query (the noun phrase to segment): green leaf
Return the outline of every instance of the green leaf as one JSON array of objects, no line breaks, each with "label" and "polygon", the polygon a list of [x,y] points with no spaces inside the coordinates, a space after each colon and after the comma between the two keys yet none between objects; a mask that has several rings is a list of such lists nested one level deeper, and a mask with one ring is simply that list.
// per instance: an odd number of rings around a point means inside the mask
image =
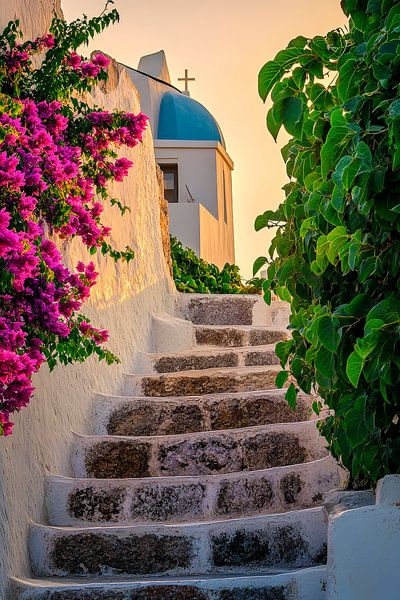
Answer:
[{"label": "green leaf", "polygon": [[280,130],[282,126],[282,119],[273,106],[267,113],[267,127],[269,131],[276,142]]},{"label": "green leaf", "polygon": [[285,367],[292,348],[292,344],[293,344],[292,340],[287,340],[289,341],[278,342],[278,343],[275,347],[275,352],[280,361],[281,365]]},{"label": "green leaf", "polygon": [[346,126],[341,125],[332,127],[329,132],[326,140],[321,150],[321,173],[323,178],[325,179],[336,164],[346,149],[350,140],[355,134]]},{"label": "green leaf", "polygon": [[371,305],[371,301],[367,294],[357,294],[345,307],[345,314],[358,318],[359,317],[366,315]]},{"label": "green leaf", "polygon": [[260,71],[258,79],[258,87],[259,95],[265,103],[265,101],[273,87],[276,82],[280,80],[284,72],[284,70],[281,65],[274,61],[269,61],[264,65]]},{"label": "green leaf", "polygon": [[300,135],[299,125],[301,124],[304,110],[304,103],[302,99],[296,96],[292,96],[283,99],[275,109],[275,113],[278,113],[281,120],[285,128],[288,133],[295,136]]},{"label": "green leaf", "polygon": [[390,10],[386,20],[386,29],[389,31],[400,26],[400,6],[396,3]]},{"label": "green leaf", "polygon": [[310,217],[306,219],[301,223],[300,232],[300,237],[304,238],[308,231],[314,227],[314,217]]},{"label": "green leaf", "polygon": [[296,48],[304,49],[308,42],[308,39],[305,37],[300,35],[293,39],[289,42],[288,47],[291,48],[291,47]]},{"label": "green leaf", "polygon": [[306,70],[301,67],[298,67],[293,70],[292,76],[295,83],[301,91],[304,87],[307,73]]},{"label": "green leaf", "polygon": [[268,257],[261,256],[256,259],[253,265],[253,278],[264,265],[268,263],[269,260]]},{"label": "green leaf", "polygon": [[385,323],[382,319],[369,318],[366,323],[364,332],[365,336],[369,336],[372,332],[380,330],[385,324]]},{"label": "green leaf", "polygon": [[325,377],[330,380],[334,378],[335,372],[335,356],[333,352],[328,351],[324,349],[320,349],[316,355],[315,362],[315,366],[317,370]]},{"label": "green leaf", "polygon": [[360,71],[360,62],[354,58],[349,58],[340,69],[339,73],[340,73],[337,85],[337,89],[339,94],[340,100],[344,103],[351,98],[357,95],[359,91]]},{"label": "green leaf", "polygon": [[276,212],[271,210],[267,210],[269,211],[265,211],[262,215],[257,216],[255,222],[255,231],[259,231],[269,225],[270,221],[277,217]]},{"label": "green leaf", "polygon": [[357,388],[358,384],[365,362],[360,356],[357,352],[353,351],[348,358],[346,365],[346,373],[350,381],[355,388]]},{"label": "green leaf", "polygon": [[336,326],[336,320],[329,316],[325,315],[318,320],[318,325],[317,332],[319,340],[324,347],[331,352],[335,353],[337,349],[340,342],[340,336]]},{"label": "green leaf", "polygon": [[281,66],[285,70],[289,68],[297,62],[298,62],[300,58],[306,55],[307,53],[310,54],[310,52],[298,47],[290,47],[284,50],[279,51],[275,57],[274,62]]},{"label": "green leaf", "polygon": [[275,382],[275,386],[276,384],[277,388],[283,388],[288,379],[289,375],[289,372],[285,371],[281,371],[277,376]]},{"label": "green leaf", "polygon": [[285,398],[292,409],[293,410],[295,410],[296,406],[297,397],[298,391],[294,385],[295,384],[291,383],[285,395]]},{"label": "green leaf", "polygon": [[369,312],[367,316],[367,324],[371,321],[381,320],[386,324],[394,322],[398,322],[400,319],[400,301],[394,298],[391,298],[380,302],[372,308]]},{"label": "green leaf", "polygon": [[364,338],[358,338],[355,346],[355,350],[360,357],[364,360],[370,355],[377,345],[379,337],[376,333],[374,333]]},{"label": "green leaf", "polygon": [[351,446],[354,448],[366,442],[374,428],[374,415],[367,408],[367,400],[364,395],[356,399],[352,408],[347,412],[346,419],[346,433]]}]

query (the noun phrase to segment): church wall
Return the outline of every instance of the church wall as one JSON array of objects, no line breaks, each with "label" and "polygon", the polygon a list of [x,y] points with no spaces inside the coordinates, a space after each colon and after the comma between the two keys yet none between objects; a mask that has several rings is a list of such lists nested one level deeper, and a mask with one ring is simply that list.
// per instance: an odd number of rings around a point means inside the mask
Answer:
[{"label": "church wall", "polygon": [[[200,244],[201,230],[200,217],[202,205],[197,203],[170,203],[168,208],[170,219],[170,233],[180,241],[185,247],[189,247],[200,257]],[[211,218],[214,226],[215,219],[206,211]]]},{"label": "church wall", "polygon": [[[117,184],[112,191],[131,207],[131,212],[122,217],[116,208],[106,207],[104,221],[112,226],[112,243],[122,249],[128,243],[136,250],[136,257],[129,265],[117,264],[104,256],[95,257],[100,276],[91,298],[83,310],[97,326],[110,330],[109,348],[120,356],[121,364],[110,367],[93,359],[84,364],[58,368],[50,375],[44,366],[35,379],[36,393],[29,406],[16,416],[15,434],[6,438],[0,438],[0,599],[6,600],[8,575],[29,576],[29,561],[27,553],[27,537],[29,521],[46,522],[43,498],[46,473],[70,474],[71,431],[88,433],[92,416],[94,391],[119,392],[122,372],[134,368],[137,352],[150,350],[150,330],[152,315],[162,312],[173,312],[175,294],[163,254],[160,226],[160,189],[157,178],[152,136],[149,130],[142,144],[122,154],[135,162],[130,175],[123,183]],[[138,93],[124,69],[112,62],[110,81],[93,95],[95,102],[107,109],[117,108],[136,112],[140,110]],[[23,16],[23,22],[30,37],[44,32],[50,20],[54,3],[49,0],[14,0],[0,5],[0,26],[4,25],[14,14]],[[75,266],[78,260],[89,260],[78,241],[62,247],[68,265]]]},{"label": "church wall", "polygon": [[230,252],[229,233],[227,226],[223,222],[217,220],[200,204],[200,257],[222,268],[226,262],[234,263],[234,253]]},{"label": "church wall", "polygon": [[[169,163],[178,164],[179,200],[178,204],[170,204],[171,232],[185,245],[193,249],[200,257],[221,267],[227,262],[234,263],[235,259],[234,248],[234,238],[231,171],[233,164],[220,145],[212,142],[156,140],[156,155],[158,163]],[[225,223],[224,196],[224,172],[225,176],[226,211],[227,218]],[[187,184],[196,204],[191,202],[186,186]],[[200,209],[189,208],[198,205]]]},{"label": "church wall", "polygon": [[215,147],[210,147],[204,146],[202,142],[188,141],[166,141],[156,140],[156,156],[159,163],[164,162],[178,164],[179,190],[179,203],[186,203],[191,201],[190,197],[186,188],[187,185],[194,200],[202,204],[218,219],[217,190]]},{"label": "church wall", "polygon": [[[218,209],[220,228],[220,242],[222,255],[227,257],[226,262],[235,263],[234,238],[233,203],[232,192],[232,174],[230,166],[221,154],[217,152],[216,157],[217,189],[218,199]],[[225,209],[226,211],[226,224],[225,221]]]}]

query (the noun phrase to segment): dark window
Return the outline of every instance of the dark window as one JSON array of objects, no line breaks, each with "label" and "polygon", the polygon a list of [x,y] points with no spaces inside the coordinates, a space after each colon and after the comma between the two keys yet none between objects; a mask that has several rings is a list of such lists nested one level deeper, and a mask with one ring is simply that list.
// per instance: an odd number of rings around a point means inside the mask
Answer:
[{"label": "dark window", "polygon": [[163,172],[164,180],[164,195],[166,200],[171,203],[178,203],[178,166],[173,164],[160,164],[159,166]]}]

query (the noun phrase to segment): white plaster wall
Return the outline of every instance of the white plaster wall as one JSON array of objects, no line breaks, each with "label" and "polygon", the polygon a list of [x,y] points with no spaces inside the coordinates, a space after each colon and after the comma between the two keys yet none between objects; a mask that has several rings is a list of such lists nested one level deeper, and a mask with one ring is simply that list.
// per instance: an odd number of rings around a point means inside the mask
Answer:
[{"label": "white plaster wall", "polygon": [[[183,246],[191,248],[198,256],[201,256],[200,249],[200,207],[202,206],[197,203],[172,203],[168,206],[170,221],[170,231],[171,235],[177,238],[183,245]],[[210,216],[214,222],[215,220],[210,214]]]},{"label": "white plaster wall", "polygon": [[[178,164],[179,193],[178,204],[169,204],[170,218],[170,231],[185,245],[193,249],[200,257],[221,267],[227,262],[235,263],[233,210],[232,201],[232,179],[231,174],[233,163],[221,145],[215,142],[155,140],[156,157],[159,164]],[[226,224],[224,217],[224,196],[223,173],[225,173],[225,186],[227,217]],[[195,203],[191,202],[186,186],[188,186]]]},{"label": "white plaster wall", "polygon": [[[180,92],[173,87],[164,83],[152,79],[147,76],[140,73],[133,69],[128,67],[127,70],[130,77],[140,93],[142,105],[146,113],[149,117],[152,131],[154,137],[157,137],[159,117],[160,107],[162,98],[165,93],[174,93],[179,94]],[[164,74],[160,73],[162,79]],[[141,66],[139,65],[139,71]]]},{"label": "white plaster wall", "polygon": [[[93,359],[82,365],[58,368],[50,375],[44,366],[35,379],[36,393],[29,406],[16,416],[15,434],[7,438],[0,438],[0,600],[7,598],[7,579],[10,574],[21,576],[30,574],[27,550],[27,528],[30,520],[45,522],[43,495],[44,478],[47,473],[70,474],[71,431],[84,432],[91,417],[93,391],[119,391],[122,370],[128,370],[134,365],[137,352],[150,350],[150,327],[153,314],[173,312],[175,294],[166,266],[161,243],[159,189],[157,181],[152,137],[150,130],[145,136],[143,144],[122,154],[136,162],[132,171],[123,184],[117,184],[112,191],[131,207],[131,211],[122,218],[116,208],[107,207],[103,220],[113,228],[112,240],[117,247],[124,248],[127,243],[135,249],[136,257],[129,265],[115,264],[109,259],[101,256],[96,259],[101,275],[85,311],[96,325],[109,329],[111,334],[109,346],[121,358],[122,364],[110,367]],[[113,63],[110,80],[103,91],[96,90],[94,101],[106,108],[115,108],[139,112],[138,94],[125,70]],[[11,13],[23,14],[27,30],[33,35],[45,32],[54,4],[49,0],[13,0],[11,7],[2,2],[0,6],[1,24],[7,22]],[[75,265],[79,259],[88,259],[78,241],[64,247],[65,256],[69,265]]]},{"label": "white plaster wall", "polygon": [[159,164],[164,164],[172,163],[178,165],[179,190],[179,195],[178,199],[179,203],[186,203],[191,201],[186,186],[188,186],[191,194],[195,201],[201,203],[218,219],[216,160],[216,147],[208,147],[201,142],[190,141],[190,142],[156,140],[156,157]]},{"label": "white plaster wall", "polygon": [[384,478],[378,483],[376,505],[363,507],[334,514],[330,521],[328,533],[328,575],[327,600],[399,600],[400,593],[400,475],[392,475]]},{"label": "white plaster wall", "polygon": [[1,31],[10,20],[19,19],[21,28],[25,39],[29,39],[46,33],[54,13],[61,17],[61,0],[1,0],[0,5],[0,29]]},{"label": "white plaster wall", "polygon": [[231,229],[224,223],[223,219],[218,221],[200,204],[199,217],[200,215],[200,256],[207,261],[216,265],[221,269],[227,261],[232,264],[235,262],[235,258],[233,246],[233,228]]}]

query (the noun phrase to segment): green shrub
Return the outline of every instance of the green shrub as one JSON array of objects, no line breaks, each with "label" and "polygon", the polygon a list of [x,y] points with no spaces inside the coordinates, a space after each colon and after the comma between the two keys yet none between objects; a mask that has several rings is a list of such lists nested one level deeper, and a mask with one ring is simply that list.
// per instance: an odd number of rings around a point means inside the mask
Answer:
[{"label": "green shrub", "polygon": [[204,293],[227,294],[252,293],[259,293],[261,286],[257,277],[250,281],[249,285],[243,284],[237,265],[226,263],[221,271],[217,266],[198,257],[193,250],[185,247],[175,238],[171,236],[171,250],[173,270],[173,277],[178,291],[190,293]]},{"label": "green shrub", "polygon": [[[291,300],[292,312],[290,323],[294,339],[278,345],[277,349],[283,368],[287,365],[301,389],[308,393],[315,388],[329,408],[336,411],[319,425],[332,452],[351,472],[354,479],[374,481],[386,474],[400,471],[400,137],[400,3],[396,0],[343,0],[342,6],[349,19],[348,31],[337,30],[311,39],[299,36],[262,68],[259,77],[259,91],[264,102],[270,93],[273,103],[267,117],[267,126],[275,140],[282,125],[293,138],[281,149],[290,180],[284,188],[286,198],[276,211],[267,211],[256,219],[256,229],[278,226],[269,251],[267,280],[264,284],[265,299],[270,302],[271,291]],[[286,397],[295,405],[297,389],[291,384]],[[322,405],[317,401],[313,406],[318,413]],[[280,374],[280,384],[287,376]]]}]

